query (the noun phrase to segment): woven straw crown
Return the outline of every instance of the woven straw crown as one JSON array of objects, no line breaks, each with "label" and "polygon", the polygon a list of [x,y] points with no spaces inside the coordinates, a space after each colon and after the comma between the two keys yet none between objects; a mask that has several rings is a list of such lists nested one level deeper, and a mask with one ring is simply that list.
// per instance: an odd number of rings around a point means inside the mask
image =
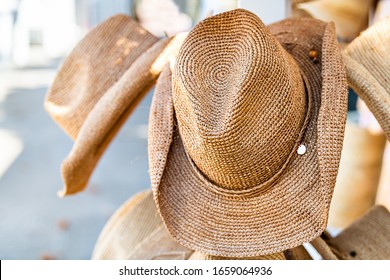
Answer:
[{"label": "woven straw crown", "polygon": [[[306,114],[306,94],[299,68],[293,59],[280,45],[260,21],[234,21],[235,13],[233,13],[221,18],[219,24],[224,26],[224,32],[218,32],[219,26],[215,25],[210,27],[207,20],[197,26],[182,46],[173,77],[173,98],[177,120],[183,143],[195,164],[210,180],[223,187],[235,190],[243,189],[274,181],[283,170],[299,144],[300,137]],[[253,24],[253,29],[247,26]]]},{"label": "woven straw crown", "polygon": [[[247,257],[277,253],[312,240],[321,234],[326,227],[330,201],[335,183],[342,147],[347,108],[347,87],[345,73],[336,39],[334,26],[314,19],[289,19],[266,27],[257,16],[246,10],[238,9],[208,18],[195,26],[184,41],[172,71],[167,66],[159,77],[151,106],[148,145],[150,174],[154,198],[162,218],[169,232],[175,240],[185,246],[207,254],[225,257]],[[297,146],[304,143],[306,150],[305,154],[297,154]]]}]

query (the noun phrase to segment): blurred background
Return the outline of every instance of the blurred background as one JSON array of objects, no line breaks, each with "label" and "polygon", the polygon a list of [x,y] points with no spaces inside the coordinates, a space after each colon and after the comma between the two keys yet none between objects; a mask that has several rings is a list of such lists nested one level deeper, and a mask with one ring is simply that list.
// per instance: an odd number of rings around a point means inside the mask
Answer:
[{"label": "blurred background", "polygon": [[[68,154],[73,144],[71,140],[54,122],[43,109],[43,101],[61,63],[83,36],[98,24],[115,14],[122,13],[134,17],[147,29],[158,37],[171,36],[182,31],[188,31],[198,22],[207,16],[239,7],[262,12],[261,18],[267,23],[272,22],[272,9],[268,1],[203,0],[77,0],[0,0],[0,259],[89,259],[98,235],[108,219],[120,205],[135,193],[150,187],[147,158],[147,144],[148,116],[153,88],[128,120],[103,156],[94,172],[87,189],[82,193],[64,198],[59,198],[56,193],[63,188],[60,170],[61,162]],[[339,14],[332,14],[323,20],[336,20],[339,41],[342,48],[372,23],[378,2],[369,0],[343,0],[292,1],[279,0],[271,2],[279,20],[289,16],[303,16],[322,17],[306,6],[312,2],[333,8],[338,2],[342,18],[351,18],[350,22],[337,23]],[[358,126],[368,137],[367,142],[357,144],[365,146],[373,141],[371,137],[377,139],[378,149],[368,167],[363,168],[364,172],[371,169],[370,186],[361,192],[357,192],[357,198],[367,202],[346,219],[341,219],[347,210],[343,201],[341,210],[334,207],[330,226],[336,232],[347,225],[375,203],[377,189],[380,184],[380,177],[386,141],[380,128],[364,105],[358,113],[358,97],[350,89],[349,102],[349,118],[351,125],[362,123]],[[349,175],[356,174],[355,160],[344,160],[346,182],[351,182]],[[349,197],[351,188],[356,188],[356,181],[346,187]],[[347,143],[348,147],[362,148],[353,144]],[[344,32],[345,25],[353,30]],[[348,141],[359,139],[352,135]],[[352,7],[361,7],[365,8],[358,11]],[[339,196],[345,200],[345,193]],[[341,3],[350,2],[349,6]]]}]

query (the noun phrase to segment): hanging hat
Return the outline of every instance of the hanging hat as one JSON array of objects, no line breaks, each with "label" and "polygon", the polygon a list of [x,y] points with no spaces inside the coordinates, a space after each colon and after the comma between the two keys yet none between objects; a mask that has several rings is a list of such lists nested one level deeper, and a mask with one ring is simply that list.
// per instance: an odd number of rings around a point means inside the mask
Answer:
[{"label": "hanging hat", "polygon": [[297,4],[295,12],[299,15],[310,16],[328,22],[333,21],[336,26],[336,33],[340,40],[349,42],[359,35],[360,32],[367,28],[370,8],[374,0],[318,0],[316,1],[311,1],[304,3]]},{"label": "hanging hat", "polygon": [[346,67],[348,82],[350,86],[366,104],[376,118],[383,129],[388,139],[390,139],[390,60],[389,52],[390,46],[390,15],[379,21],[364,32],[343,50],[343,57]]},{"label": "hanging hat", "polygon": [[315,238],[326,228],[329,206],[337,174],[343,139],[347,108],[347,87],[344,69],[335,36],[334,24],[312,19],[302,18],[285,20],[266,27],[256,15],[243,9],[238,9],[207,18],[196,26],[183,42],[172,73],[167,66],[159,78],[151,106],[148,143],[150,175],[156,204],[168,230],[175,240],[187,247],[211,255],[229,257],[247,257],[274,253],[295,247]]},{"label": "hanging hat", "polygon": [[45,108],[53,118],[75,142],[71,152],[62,164],[62,174],[65,185],[62,195],[72,194],[84,190],[97,163],[107,147],[124,122],[160,74],[163,65],[169,61],[170,55],[181,43],[182,34],[174,38],[160,40],[145,30],[135,21],[125,15],[116,15],[103,22],[90,32],[86,36],[74,49],[61,66],[45,100]]}]

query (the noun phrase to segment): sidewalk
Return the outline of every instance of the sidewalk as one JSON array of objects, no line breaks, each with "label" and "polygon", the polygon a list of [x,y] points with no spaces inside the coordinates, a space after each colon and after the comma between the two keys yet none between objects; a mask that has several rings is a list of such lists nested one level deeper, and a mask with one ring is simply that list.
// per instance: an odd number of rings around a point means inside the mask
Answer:
[{"label": "sidewalk", "polygon": [[0,69],[0,259],[89,259],[98,236],[106,221],[117,208],[134,193],[150,187],[147,161],[147,127],[151,93],[146,97],[121,130],[108,149],[98,165],[90,181],[90,186],[82,193],[67,198],[59,198],[56,193],[63,188],[60,172],[60,165],[72,147],[72,141],[54,122],[43,109],[43,101],[49,85],[54,77],[57,66],[51,68],[9,69]]}]

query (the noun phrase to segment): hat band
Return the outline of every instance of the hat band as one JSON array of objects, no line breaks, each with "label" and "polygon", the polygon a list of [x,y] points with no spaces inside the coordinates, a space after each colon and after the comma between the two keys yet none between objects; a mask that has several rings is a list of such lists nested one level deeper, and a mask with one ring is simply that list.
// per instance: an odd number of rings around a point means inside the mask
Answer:
[{"label": "hat band", "polygon": [[203,173],[196,165],[190,156],[184,144],[183,146],[186,156],[195,174],[206,183],[202,186],[220,195],[226,196],[237,197],[251,197],[255,196],[264,191],[270,187],[275,184],[280,177],[288,166],[292,158],[297,151],[298,147],[302,144],[301,141],[304,137],[306,130],[310,120],[312,109],[312,96],[309,82],[303,73],[301,71],[301,76],[304,83],[305,90],[307,103],[307,107],[304,122],[296,142],[286,161],[283,165],[280,170],[269,179],[263,183],[259,185],[246,189],[240,190],[234,190],[222,188],[211,181]]}]

